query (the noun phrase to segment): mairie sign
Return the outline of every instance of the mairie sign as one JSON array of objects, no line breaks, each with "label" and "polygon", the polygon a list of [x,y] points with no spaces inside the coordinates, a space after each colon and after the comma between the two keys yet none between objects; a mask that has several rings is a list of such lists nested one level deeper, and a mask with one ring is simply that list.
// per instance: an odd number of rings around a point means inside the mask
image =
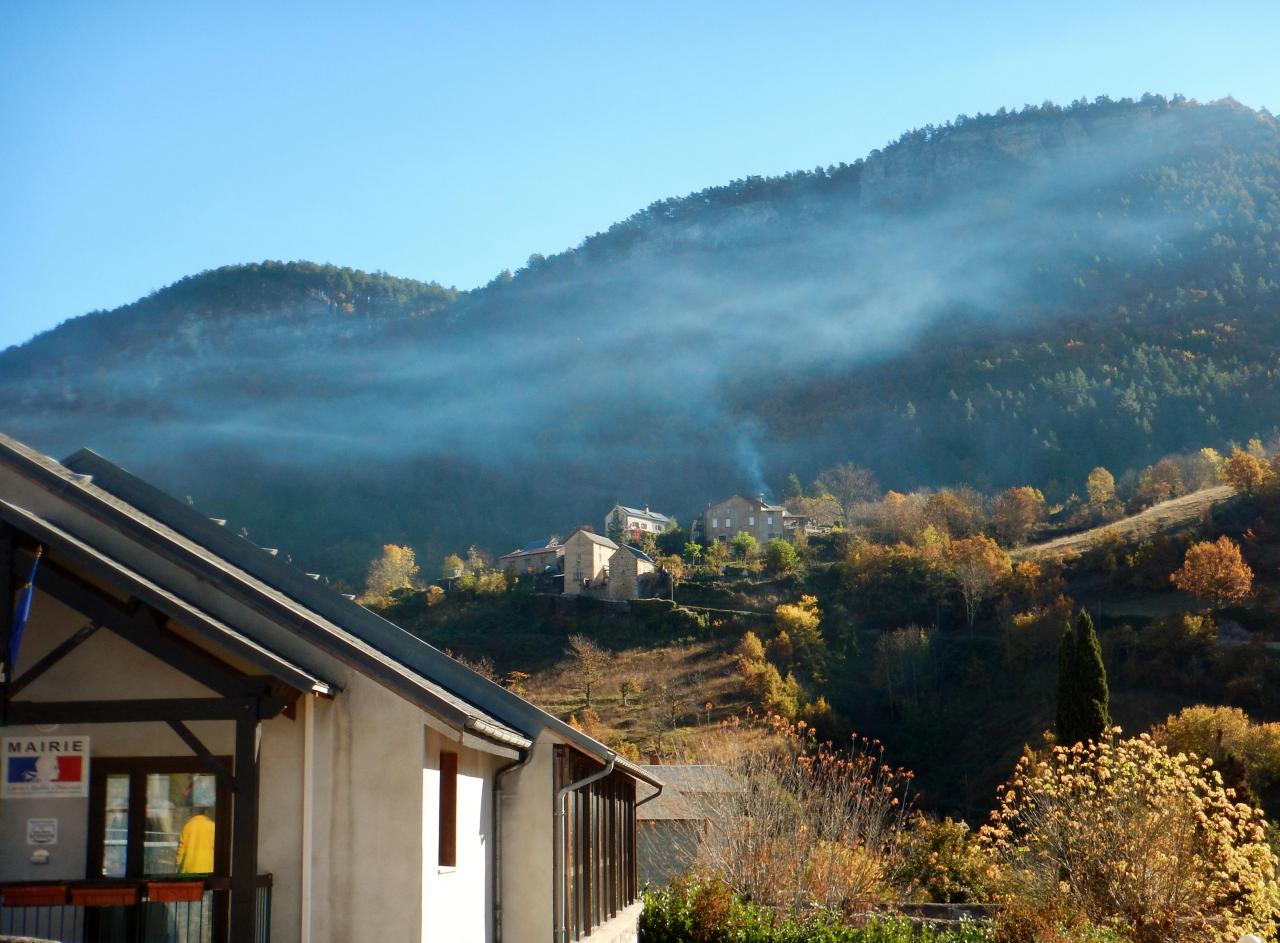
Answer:
[{"label": "mairie sign", "polygon": [[5,738],[3,742],[3,779],[0,783],[0,798],[73,797],[88,797],[89,736],[67,736],[63,737],[19,737]]}]

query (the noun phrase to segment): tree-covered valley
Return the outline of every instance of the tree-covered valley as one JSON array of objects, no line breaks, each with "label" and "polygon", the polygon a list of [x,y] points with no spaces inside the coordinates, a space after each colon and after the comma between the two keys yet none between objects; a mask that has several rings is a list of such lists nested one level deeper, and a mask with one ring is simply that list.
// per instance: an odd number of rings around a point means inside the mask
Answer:
[{"label": "tree-covered valley", "polygon": [[1095,465],[1133,474],[1163,454],[1270,435],[1280,394],[1280,128],[1271,116],[1228,101],[1208,105],[1147,95],[1142,99],[1038,106],[915,130],[861,160],[775,178],[751,177],[652,205],[577,246],[468,292],[317,264],[268,262],[203,272],[120,309],[79,317],[0,356],[0,383],[10,404],[5,430],[57,455],[88,445],[247,529],[254,541],[283,548],[305,567],[354,581],[382,543],[412,545],[425,560],[473,543],[497,552],[598,517],[616,501],[660,507],[684,519],[730,491],[776,490],[792,470],[806,482],[831,464],[857,460],[893,489],[968,483],[985,490],[1032,483],[1052,501],[1066,499]]}]

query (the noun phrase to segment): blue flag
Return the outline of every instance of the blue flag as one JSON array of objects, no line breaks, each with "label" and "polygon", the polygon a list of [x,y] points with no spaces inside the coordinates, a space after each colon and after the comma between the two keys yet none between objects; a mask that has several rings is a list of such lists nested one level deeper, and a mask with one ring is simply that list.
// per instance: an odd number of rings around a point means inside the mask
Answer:
[{"label": "blue flag", "polygon": [[43,554],[43,547],[38,547],[28,581],[24,584],[19,593],[11,625],[6,672],[11,681],[16,674],[16,663],[22,637],[29,619],[35,588],[35,581],[40,561]]}]

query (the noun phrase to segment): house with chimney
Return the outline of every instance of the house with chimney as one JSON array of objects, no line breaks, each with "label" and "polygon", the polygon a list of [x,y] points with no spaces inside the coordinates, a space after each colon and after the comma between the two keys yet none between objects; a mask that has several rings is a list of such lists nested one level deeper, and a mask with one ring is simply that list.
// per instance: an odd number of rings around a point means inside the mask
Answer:
[{"label": "house with chimney", "polygon": [[637,808],[661,790],[661,778],[343,596],[242,536],[90,451],[58,461],[0,435],[0,935],[70,942],[183,939],[211,943],[326,943],[373,940],[467,943],[635,943],[640,905],[637,865]]},{"label": "house with chimney", "polygon": [[647,505],[642,508],[634,508],[618,504],[614,506],[606,516],[604,533],[612,535],[624,534],[627,541],[636,542],[645,534],[655,536],[674,527],[676,522],[670,516],[653,511]]},{"label": "house with chimney", "polygon": [[787,536],[797,527],[804,527],[806,520],[803,516],[789,514],[785,506],[769,503],[762,494],[752,498],[735,494],[713,504],[709,504],[702,514],[701,533],[705,542],[729,541],[740,532],[745,532],[755,537],[762,546],[770,540]]}]

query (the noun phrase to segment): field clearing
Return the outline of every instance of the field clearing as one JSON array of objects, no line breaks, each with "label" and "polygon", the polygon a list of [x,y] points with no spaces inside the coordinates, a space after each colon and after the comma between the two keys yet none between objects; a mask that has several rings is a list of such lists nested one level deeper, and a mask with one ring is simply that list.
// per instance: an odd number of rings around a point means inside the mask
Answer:
[{"label": "field clearing", "polygon": [[1213,507],[1232,498],[1236,493],[1232,487],[1223,485],[1202,490],[1164,502],[1130,517],[1125,518],[1078,533],[1014,550],[1011,554],[1013,561],[1064,558],[1084,552],[1105,532],[1115,532],[1127,543],[1134,544],[1157,534],[1178,530],[1196,523]]}]

